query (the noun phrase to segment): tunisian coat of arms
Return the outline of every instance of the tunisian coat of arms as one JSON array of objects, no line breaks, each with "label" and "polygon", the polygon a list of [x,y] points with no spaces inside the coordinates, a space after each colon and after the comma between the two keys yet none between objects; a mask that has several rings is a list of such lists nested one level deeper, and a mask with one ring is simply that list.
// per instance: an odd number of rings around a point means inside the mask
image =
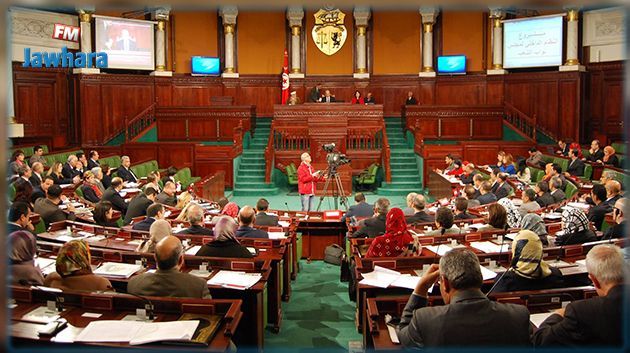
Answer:
[{"label": "tunisian coat of arms", "polygon": [[332,55],[339,51],[343,46],[347,37],[347,31],[344,22],[345,14],[338,9],[321,9],[314,14],[315,20],[315,24],[312,31],[312,37],[317,48],[325,54],[328,55]]}]

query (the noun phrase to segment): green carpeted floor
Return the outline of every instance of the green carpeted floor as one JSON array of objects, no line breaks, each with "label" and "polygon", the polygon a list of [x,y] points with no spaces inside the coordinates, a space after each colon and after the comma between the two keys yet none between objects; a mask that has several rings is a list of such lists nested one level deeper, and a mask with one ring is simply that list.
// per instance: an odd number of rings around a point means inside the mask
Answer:
[{"label": "green carpeted floor", "polygon": [[357,333],[354,321],[355,309],[355,304],[348,299],[347,283],[339,281],[340,267],[328,264],[322,261],[314,261],[309,264],[305,261],[300,261],[301,270],[292,287],[292,295],[288,303],[282,302],[283,318],[280,332],[276,334],[267,331],[265,338],[265,351],[284,350],[294,352],[316,348],[325,352],[340,351],[348,352],[348,342],[353,341],[362,342],[362,335]]},{"label": "green carpeted floor", "polygon": [[[301,210],[300,197],[297,195],[287,195],[287,191],[281,191],[281,194],[270,196],[263,196],[270,202],[270,209],[279,210],[287,210],[286,202],[290,210]],[[366,195],[366,200],[369,204],[373,204],[379,197],[386,197],[390,202],[392,207],[398,207],[402,208],[406,207],[406,203],[405,196],[381,196],[373,194]],[[230,201],[236,202],[239,206],[250,205],[255,207],[256,203],[261,196],[231,196]],[[322,203],[320,210],[329,210],[334,209],[334,204],[332,198],[326,197]],[[353,198],[354,194],[348,200],[349,206],[354,205],[355,203]],[[315,206],[316,208],[320,198],[316,198]]]}]

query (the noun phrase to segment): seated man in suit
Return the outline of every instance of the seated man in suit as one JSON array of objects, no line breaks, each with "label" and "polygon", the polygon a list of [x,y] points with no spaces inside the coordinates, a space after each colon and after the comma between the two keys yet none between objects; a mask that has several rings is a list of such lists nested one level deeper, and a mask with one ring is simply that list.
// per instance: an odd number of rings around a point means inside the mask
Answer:
[{"label": "seated man in suit", "polygon": [[509,184],[507,181],[508,175],[509,174],[503,173],[499,173],[497,176],[497,188],[492,192],[496,195],[497,199],[497,200],[503,198],[508,197],[508,196],[513,189]]},{"label": "seated man in suit", "polygon": [[94,150],[91,150],[89,153],[89,158],[87,161],[87,169],[90,170],[96,167],[100,167],[99,156],[98,152]]},{"label": "seated man in suit", "polygon": [[254,223],[255,213],[254,209],[250,206],[245,206],[241,208],[238,214],[239,228],[236,230],[235,235],[236,237],[249,238],[270,238],[267,232],[263,230],[253,228],[250,226]]},{"label": "seated man in suit", "polygon": [[563,201],[566,199],[566,195],[564,193],[561,188],[562,186],[562,182],[559,177],[553,177],[549,180],[549,184],[550,194],[553,198],[554,199],[554,203],[558,203]]},{"label": "seated man in suit", "polygon": [[318,101],[321,103],[331,103],[336,102],[335,96],[331,94],[330,90],[326,89],[328,90],[325,90],[324,96],[320,97]]},{"label": "seated man in suit", "polygon": [[177,188],[175,183],[171,181],[167,181],[164,185],[163,191],[156,196],[156,202],[164,204],[170,206],[175,207],[178,201],[176,195],[176,190]]},{"label": "seated man in suit", "polygon": [[484,181],[481,186],[480,190],[481,194],[477,199],[480,203],[480,205],[483,205],[492,203],[497,201],[498,200],[496,195],[492,192],[492,186],[490,182],[491,181]]},{"label": "seated man in suit", "polygon": [[132,227],[133,230],[145,231],[149,231],[151,226],[156,220],[160,219],[164,219],[164,208],[162,204],[157,203],[153,203],[147,208],[146,213],[146,218],[138,223],[134,223]]},{"label": "seated man in suit", "polygon": [[472,219],[476,217],[472,215],[467,212],[468,206],[468,202],[469,200],[464,197],[457,197],[455,201],[455,205],[454,220],[458,220]]},{"label": "seated man in suit", "polygon": [[122,156],[121,159],[121,164],[119,168],[117,170],[117,176],[123,179],[124,182],[134,182],[134,183],[138,181],[138,178],[130,168],[131,162],[130,163],[130,158],[127,156]]},{"label": "seated man in suit", "polygon": [[611,244],[603,244],[593,247],[586,256],[586,267],[589,277],[596,289],[598,296],[583,300],[573,301],[563,308],[557,310],[543,322],[533,336],[534,346],[570,346],[574,347],[595,346],[620,346],[623,342],[623,333],[624,269],[626,265],[620,248]]},{"label": "seated man in suit", "polygon": [[[562,167],[558,164],[557,163],[553,163],[551,167],[551,169],[552,177],[558,177],[561,181],[561,190],[565,190],[567,185],[567,181],[562,171]],[[546,180],[550,180],[551,178],[550,178]]]},{"label": "seated man in suit", "polygon": [[50,176],[46,176],[41,183],[33,188],[33,193],[32,191],[30,202],[34,205],[37,199],[42,198],[46,198],[47,192],[50,187],[50,186],[54,185],[54,180],[55,179]]},{"label": "seated man in suit", "polygon": [[16,231],[26,231],[33,234],[34,230],[34,227],[30,219],[31,212],[29,203],[19,201],[13,203],[10,208],[8,213],[7,232],[6,234],[10,234]]},{"label": "seated man in suit", "polygon": [[540,205],[541,209],[555,203],[554,198],[550,195],[549,190],[549,182],[542,180],[534,186],[534,190],[537,196],[535,201]]},{"label": "seated man in suit", "polygon": [[564,138],[558,140],[558,145],[559,149],[560,150],[556,151],[556,154],[564,156],[568,156],[569,150],[569,142],[571,142]]},{"label": "seated man in suit", "polygon": [[570,161],[566,171],[563,175],[566,177],[574,176],[577,177],[581,177],[584,175],[585,163],[578,158],[580,152],[576,150],[571,150],[569,154],[571,161]]},{"label": "seated man in suit", "polygon": [[33,187],[39,186],[43,180],[44,176],[44,168],[43,164],[39,162],[35,162],[31,167],[31,175],[29,178],[29,180]]},{"label": "seated man in suit", "polygon": [[602,149],[600,147],[600,141],[596,139],[591,142],[591,147],[589,150],[589,154],[584,160],[589,162],[596,163],[599,159],[600,161],[604,157],[604,153]]},{"label": "seated man in suit", "polygon": [[465,185],[464,190],[465,197],[467,201],[467,209],[478,207],[482,204],[476,199],[481,195],[480,193],[474,186],[470,185]]},{"label": "seated man in suit", "polygon": [[626,224],[624,214],[625,206],[626,202],[624,197],[617,200],[613,209],[613,221],[615,224],[607,229],[603,235],[601,239],[606,240],[625,237]]},{"label": "seated man in suit", "polygon": [[521,206],[519,206],[518,210],[521,216],[525,216],[528,212],[534,212],[542,207],[536,202],[536,191],[532,188],[528,188],[522,192],[521,198],[522,202]]},{"label": "seated man in suit", "polygon": [[187,219],[190,224],[190,227],[179,232],[178,234],[206,235],[213,235],[213,231],[203,226],[204,218],[204,210],[201,206],[195,205],[191,205],[188,210]]},{"label": "seated man in suit", "polygon": [[430,223],[435,221],[435,218],[425,212],[426,201],[424,195],[419,194],[415,196],[412,206],[414,210],[414,214],[406,217],[406,224],[423,223]]},{"label": "seated man in suit", "polygon": [[594,184],[591,193],[591,198],[595,205],[591,207],[588,212],[588,220],[592,222],[597,230],[601,230],[604,221],[607,213],[611,212],[612,208],[609,204],[605,203],[606,195],[606,191],[605,187],[600,184]]},{"label": "seated man in suit", "polygon": [[497,189],[500,183],[499,184],[498,176],[500,172],[499,168],[495,167],[491,167],[490,175],[490,179],[489,180],[491,184],[491,190],[494,194]]},{"label": "seated man in suit", "polygon": [[127,291],[131,294],[143,296],[180,297],[203,298],[211,298],[209,292],[206,280],[180,271],[184,263],[184,250],[181,242],[177,237],[171,236],[167,236],[157,243],[154,256],[157,264],[157,270],[153,273],[144,273],[133,277],[129,280]]},{"label": "seated man in suit", "polygon": [[350,218],[352,221],[352,217],[358,217],[362,218],[371,217],[373,214],[373,207],[366,202],[365,194],[359,192],[355,194],[354,201],[355,199],[356,204],[351,206],[346,214],[342,217],[342,222],[345,222],[346,218]]},{"label": "seated man in suit", "polygon": [[257,201],[256,207],[257,213],[255,217],[255,224],[262,226],[279,226],[278,222],[279,218],[275,215],[271,215],[266,213],[269,207],[269,202],[264,198],[262,198]]},{"label": "seated man in suit", "polygon": [[536,167],[537,168],[544,168],[544,164],[543,155],[535,146],[531,148],[530,148],[528,152],[529,156],[526,160],[527,165],[532,165]]},{"label": "seated man in suit", "polygon": [[414,192],[410,192],[406,197],[406,205],[408,206],[403,209],[403,212],[405,216],[410,216],[414,214],[415,212],[413,209],[412,204],[413,206],[413,201],[417,195],[418,194]]},{"label": "seated man in suit", "polygon": [[67,179],[73,179],[77,176],[82,177],[82,175],[76,167],[80,162],[76,156],[76,155],[72,154],[67,157],[67,162],[63,164],[62,171],[62,175]]},{"label": "seated man in suit", "polygon": [[154,203],[157,195],[157,191],[151,187],[147,187],[144,191],[133,198],[129,203],[125,216],[124,221],[124,225],[127,225],[131,223],[132,219],[138,217],[146,215],[148,207]]},{"label": "seated man in suit", "polygon": [[389,211],[390,201],[386,198],[380,198],[375,202],[373,210],[374,216],[358,223],[362,226],[351,236],[354,238],[361,238],[365,237],[374,238],[385,233],[386,216]]},{"label": "seated man in suit", "polygon": [[62,190],[59,185],[51,185],[48,190],[46,198],[40,198],[36,200],[34,207],[34,212],[39,214],[44,221],[46,228],[52,223],[67,220],[75,220],[76,218],[74,213],[75,209],[71,203],[67,203],[67,214],[58,207],[62,202],[61,200]]},{"label": "seated man in suit", "polygon": [[618,181],[613,179],[614,180],[609,180],[604,184],[606,189],[607,195],[605,202],[606,203],[612,207],[615,203],[617,200],[621,198],[621,185]]},{"label": "seated man in suit", "polygon": [[464,165],[463,169],[464,173],[459,176],[460,179],[462,183],[467,184],[473,184],[473,180],[474,176],[478,174],[473,163],[468,163]]},{"label": "seated man in suit", "polygon": [[[446,253],[439,261],[439,265],[433,264],[418,282],[404,309],[397,331],[398,337],[403,347],[408,348],[437,347],[504,346],[530,346],[531,327],[527,308],[521,305],[500,303],[488,299],[480,289],[483,281],[478,258],[471,250],[464,248],[456,248]],[[427,307],[427,292],[438,280],[441,294],[445,305]]]},{"label": "seated man in suit", "polygon": [[418,103],[414,95],[413,91],[408,91],[407,97],[405,101],[405,105],[417,105]]},{"label": "seated man in suit", "polygon": [[110,201],[115,209],[121,212],[123,217],[125,217],[128,206],[124,199],[121,197],[120,192],[123,188],[123,181],[120,177],[116,177],[112,179],[111,186],[105,190],[101,199],[103,201]]}]

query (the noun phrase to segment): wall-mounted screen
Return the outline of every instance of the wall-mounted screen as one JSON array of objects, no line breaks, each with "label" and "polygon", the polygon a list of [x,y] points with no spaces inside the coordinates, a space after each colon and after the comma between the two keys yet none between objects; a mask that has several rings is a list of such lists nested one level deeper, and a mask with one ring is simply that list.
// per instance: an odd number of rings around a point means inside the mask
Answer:
[{"label": "wall-mounted screen", "polygon": [[446,74],[444,75],[453,74],[466,74],[466,56],[462,55],[453,55],[451,56],[439,56],[437,59],[437,68],[438,74]]},{"label": "wall-mounted screen", "polygon": [[192,75],[220,75],[220,62],[219,58],[215,57],[193,56],[191,59],[192,71],[191,69]]},{"label": "wall-mounted screen", "polygon": [[551,66],[558,66],[562,64],[563,44],[563,15],[553,15],[551,16],[545,16],[521,19],[509,20],[504,21],[503,48],[503,67],[507,69],[514,68],[546,67]]},{"label": "wall-mounted screen", "polygon": [[95,16],[95,48],[97,52],[105,52],[108,56],[108,68],[120,69],[155,70],[154,53],[154,22],[101,16]]}]

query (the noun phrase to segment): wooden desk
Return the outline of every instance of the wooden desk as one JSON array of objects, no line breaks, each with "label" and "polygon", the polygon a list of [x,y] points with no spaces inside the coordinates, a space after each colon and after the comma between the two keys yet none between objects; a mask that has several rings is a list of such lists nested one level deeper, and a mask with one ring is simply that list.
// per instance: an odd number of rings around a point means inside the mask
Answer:
[{"label": "wooden desk", "polygon": [[343,247],[344,243],[343,239],[347,231],[346,224],[340,220],[325,220],[322,218],[309,217],[308,220],[303,219],[298,219],[297,231],[302,233],[302,258],[314,260],[322,260],[324,257],[324,251],[326,247],[332,244],[337,244]]},{"label": "wooden desk", "polygon": [[404,105],[402,109],[402,118],[405,129],[419,132],[424,139],[481,140],[502,140],[504,106],[442,106]]},{"label": "wooden desk", "polygon": [[434,171],[429,171],[428,187],[430,195],[438,199],[446,198],[449,199],[453,197],[455,191],[462,187],[459,181],[454,182],[448,179],[444,176]]},{"label": "wooden desk", "polygon": [[[68,321],[69,326],[55,336],[71,339],[92,321],[101,320],[119,320],[128,314],[136,315],[136,309],[144,308],[146,301],[140,298],[124,294],[110,293],[93,293],[66,291],[62,293],[54,293],[26,287],[11,286],[11,297],[16,306],[11,310],[11,339],[12,343],[19,346],[29,345],[41,345],[45,347],[51,347],[51,337],[39,337],[37,331],[46,325],[21,321],[23,315],[38,307],[46,305],[46,301],[54,300],[58,297],[63,298],[64,311],[59,315]],[[209,343],[207,347],[190,349],[216,351],[228,351],[231,339],[237,331],[242,317],[241,309],[242,301],[237,299],[224,300],[218,299],[169,298],[159,297],[148,297],[153,305],[156,322],[172,321],[177,320],[183,313],[217,314],[222,315],[223,319],[216,333]],[[132,348],[126,343],[73,343],[72,348],[78,345]],[[169,347],[159,344],[148,344],[140,347],[157,349]],[[82,315],[86,312],[100,314],[99,318],[91,318]],[[63,347],[63,343],[55,343],[59,348]]]}]

